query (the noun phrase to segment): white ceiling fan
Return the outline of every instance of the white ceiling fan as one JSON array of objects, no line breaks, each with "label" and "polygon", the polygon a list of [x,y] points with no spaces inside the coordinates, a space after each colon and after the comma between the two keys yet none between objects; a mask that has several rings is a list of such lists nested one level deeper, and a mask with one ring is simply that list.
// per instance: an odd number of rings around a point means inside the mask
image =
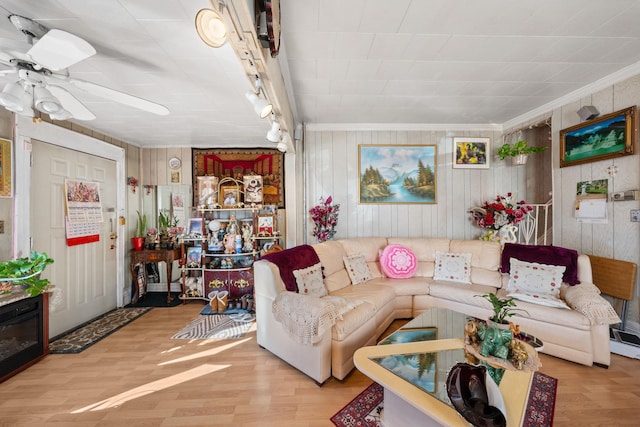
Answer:
[{"label": "white ceiling fan", "polygon": [[[86,81],[73,78],[69,75],[67,68],[94,55],[96,51],[88,42],[79,37],[65,31],[48,28],[30,19],[17,15],[10,15],[9,19],[16,28],[26,35],[32,47],[25,54],[0,51],[0,63],[10,68],[0,71],[0,75],[17,75],[17,79],[6,84],[0,95],[0,105],[13,112],[35,118],[36,113],[34,109],[47,114],[54,120],[76,119],[81,120],[92,120],[97,117],[73,95],[66,88],[74,88],[110,100],[145,111],[160,115],[166,115],[170,113],[166,107],[148,100]],[[39,39],[35,44],[32,39]]]}]

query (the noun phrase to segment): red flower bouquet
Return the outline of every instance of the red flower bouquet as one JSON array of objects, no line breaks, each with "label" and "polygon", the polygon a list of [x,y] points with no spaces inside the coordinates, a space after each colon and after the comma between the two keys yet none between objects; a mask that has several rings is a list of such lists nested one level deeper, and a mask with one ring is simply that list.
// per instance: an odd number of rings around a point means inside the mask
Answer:
[{"label": "red flower bouquet", "polygon": [[515,225],[522,221],[533,208],[523,200],[513,203],[512,200],[512,193],[510,192],[505,196],[498,195],[493,203],[486,201],[479,207],[471,208],[469,211],[475,224],[482,228],[487,229],[499,230],[506,225]]},{"label": "red flower bouquet", "polygon": [[332,198],[330,195],[325,201],[321,196],[320,203],[309,210],[309,212],[314,223],[314,227],[312,235],[316,237],[320,243],[330,239],[335,235],[340,204],[332,204]]}]

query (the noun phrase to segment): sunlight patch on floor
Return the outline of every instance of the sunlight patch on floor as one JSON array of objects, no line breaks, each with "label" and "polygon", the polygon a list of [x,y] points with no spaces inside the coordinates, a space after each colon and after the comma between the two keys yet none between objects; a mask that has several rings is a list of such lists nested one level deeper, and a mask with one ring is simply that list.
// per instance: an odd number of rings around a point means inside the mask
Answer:
[{"label": "sunlight patch on floor", "polygon": [[[158,366],[162,366],[177,363],[188,361],[204,357],[207,357],[218,354],[234,347],[242,344],[252,339],[253,338],[245,338],[247,339],[234,340],[234,342],[218,347],[196,353],[186,356],[164,362],[158,364]],[[210,342],[212,340],[205,340]],[[197,345],[202,345],[206,343],[204,343]]]},{"label": "sunlight patch on floor", "polygon": [[129,401],[176,385],[229,367],[231,365],[217,365],[203,364],[198,367],[169,377],[145,384],[96,403],[92,404],[80,409],[70,412],[76,414],[91,411],[96,411],[108,409],[119,406]]}]

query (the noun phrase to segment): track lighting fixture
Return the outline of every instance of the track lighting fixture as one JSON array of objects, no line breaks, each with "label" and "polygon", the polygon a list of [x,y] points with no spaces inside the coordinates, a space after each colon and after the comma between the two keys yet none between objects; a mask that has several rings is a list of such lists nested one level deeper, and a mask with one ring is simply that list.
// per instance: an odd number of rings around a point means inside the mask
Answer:
[{"label": "track lighting fixture", "polygon": [[225,24],[221,15],[215,9],[202,9],[196,14],[195,21],[196,29],[199,36],[206,44],[214,48],[218,48],[224,45],[227,39],[227,32]]},{"label": "track lighting fixture", "polygon": [[260,98],[260,93],[262,89],[262,83],[260,78],[256,77],[255,82],[255,92],[251,91],[246,93],[246,98],[250,101],[254,108],[254,111],[263,119],[267,117],[272,114],[273,108],[272,104],[268,103],[265,99]]},{"label": "track lighting fixture", "polygon": [[282,138],[282,133],[280,124],[274,119],[272,122],[271,129],[267,132],[266,139],[271,142],[276,143],[280,142],[281,136]]},{"label": "track lighting fixture", "polygon": [[281,152],[286,153],[287,149],[287,145],[283,142],[279,142],[277,145],[277,149]]}]

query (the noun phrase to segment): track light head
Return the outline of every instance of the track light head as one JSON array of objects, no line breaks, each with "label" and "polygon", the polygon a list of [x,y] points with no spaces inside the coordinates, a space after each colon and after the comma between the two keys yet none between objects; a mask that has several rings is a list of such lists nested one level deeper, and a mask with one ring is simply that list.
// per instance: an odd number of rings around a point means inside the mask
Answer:
[{"label": "track light head", "polygon": [[253,106],[256,113],[259,117],[263,119],[269,116],[272,112],[272,105],[268,103],[263,99],[262,99],[255,93],[251,92],[247,92],[245,96]]},{"label": "track light head", "polygon": [[224,45],[227,39],[227,32],[225,24],[220,13],[215,10],[206,8],[208,9],[202,9],[196,14],[195,21],[196,30],[200,38],[208,45],[214,48],[220,47]]},{"label": "track light head", "polygon": [[266,139],[271,142],[276,143],[280,142],[281,137],[282,133],[280,125],[277,121],[273,121],[271,128],[268,132],[266,136]]},{"label": "track light head", "polygon": [[287,145],[283,142],[279,142],[277,145],[277,149],[281,152],[286,153],[287,149]]}]

